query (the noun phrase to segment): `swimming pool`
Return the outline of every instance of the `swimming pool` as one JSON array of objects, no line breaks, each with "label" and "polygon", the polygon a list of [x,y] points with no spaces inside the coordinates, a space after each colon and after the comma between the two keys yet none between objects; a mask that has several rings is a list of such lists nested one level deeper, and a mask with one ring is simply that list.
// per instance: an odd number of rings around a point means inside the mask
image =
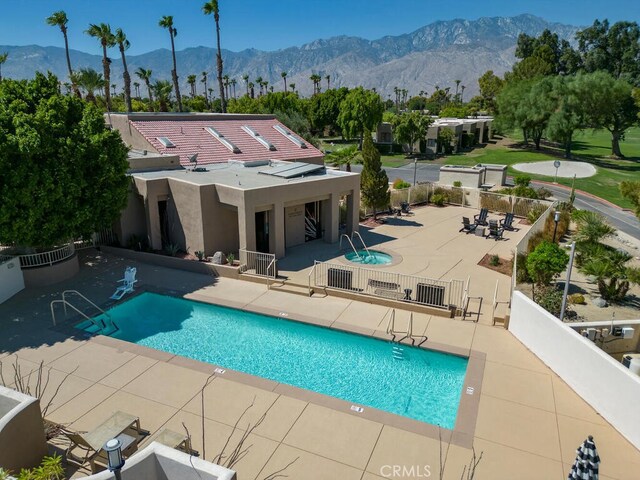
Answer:
[{"label": "swimming pool", "polygon": [[[108,313],[120,329],[113,337],[167,352],[218,365],[345,400],[355,404],[378,409],[450,429],[454,427],[468,362],[466,358],[404,345],[400,346],[378,339],[269,316],[151,293],[143,293],[110,309]],[[91,332],[89,321],[76,326]]]},{"label": "swimming pool", "polygon": [[392,256],[386,253],[380,251],[374,250],[359,250],[357,251],[352,251],[346,254],[345,253],[345,258],[351,262],[356,263],[372,265],[383,265],[390,264],[392,260]]}]

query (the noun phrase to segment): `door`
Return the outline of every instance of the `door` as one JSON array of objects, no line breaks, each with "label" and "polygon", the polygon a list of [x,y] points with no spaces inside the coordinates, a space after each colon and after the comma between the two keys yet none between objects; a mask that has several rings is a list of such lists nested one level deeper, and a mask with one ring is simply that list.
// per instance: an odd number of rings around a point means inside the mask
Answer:
[{"label": "door", "polygon": [[255,212],[256,251],[266,253],[270,253],[269,248],[269,211],[263,211],[261,212]]}]

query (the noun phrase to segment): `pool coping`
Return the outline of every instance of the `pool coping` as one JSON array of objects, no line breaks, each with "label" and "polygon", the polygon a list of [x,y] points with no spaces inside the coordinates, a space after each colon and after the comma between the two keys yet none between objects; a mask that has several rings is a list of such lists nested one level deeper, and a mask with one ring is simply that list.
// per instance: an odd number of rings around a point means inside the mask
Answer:
[{"label": "pool coping", "polygon": [[402,255],[390,249],[386,248],[379,248],[374,246],[369,250],[380,252],[391,256],[391,261],[387,264],[365,264],[361,263],[353,262],[349,260],[343,255],[336,260],[340,261],[343,264],[354,267],[365,268],[381,269],[396,266],[401,263],[402,263],[404,259]]},{"label": "pool coping", "polygon": [[[388,412],[371,407],[357,404],[330,396],[228,368],[140,345],[100,334],[93,334],[76,329],[73,325],[78,320],[77,316],[75,320],[71,319],[53,328],[57,330],[83,337],[89,341],[134,354],[212,375],[314,404],[438,440],[443,440],[465,448],[472,448],[479,406],[486,359],[485,353],[426,340],[422,345],[412,345],[411,341],[405,339],[398,343],[406,345],[467,358],[468,362],[455,423],[453,430]],[[198,293],[182,294],[176,291],[169,292],[151,288],[141,288],[126,299],[129,300],[143,293],[153,293],[213,305],[217,305],[269,316],[328,328],[349,333],[385,340],[392,340],[392,336],[383,331],[364,328],[349,324],[324,320],[297,314],[293,315],[274,309],[249,305],[244,303],[212,298]],[[113,307],[118,303],[109,305],[104,309]]]}]

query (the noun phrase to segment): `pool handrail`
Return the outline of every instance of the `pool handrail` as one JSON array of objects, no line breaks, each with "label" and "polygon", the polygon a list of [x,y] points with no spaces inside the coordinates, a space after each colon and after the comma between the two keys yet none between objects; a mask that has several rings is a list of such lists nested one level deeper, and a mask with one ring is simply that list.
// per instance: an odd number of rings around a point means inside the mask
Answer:
[{"label": "pool handrail", "polygon": [[362,260],[362,258],[356,249],[350,237],[346,234],[342,234],[342,236],[340,238],[340,250],[342,250],[342,239],[345,238],[346,238],[354,252],[358,259]]},{"label": "pool handrail", "polygon": [[351,235],[351,237],[352,239],[354,235],[358,237],[364,248],[367,253],[367,256],[370,257],[371,255],[371,254],[363,239],[361,235],[358,231],[353,231]]}]

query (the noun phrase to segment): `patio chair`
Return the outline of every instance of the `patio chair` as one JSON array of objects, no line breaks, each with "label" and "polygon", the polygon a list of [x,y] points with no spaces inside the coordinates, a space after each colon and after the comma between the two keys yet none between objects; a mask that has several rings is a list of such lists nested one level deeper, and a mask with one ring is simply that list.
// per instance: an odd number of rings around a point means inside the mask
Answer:
[{"label": "patio chair", "polygon": [[514,213],[505,213],[505,218],[500,220],[500,226],[506,230],[513,231],[519,230],[513,226],[514,217]]},{"label": "patio chair", "polygon": [[[138,417],[123,412],[117,411],[100,425],[90,432],[74,432],[63,429],[62,432],[71,443],[65,452],[65,458],[80,464],[82,466],[88,461],[94,474],[96,469],[95,464],[97,458],[102,457],[106,458],[102,448],[109,439],[117,438],[121,441],[123,454],[127,456],[136,451],[139,437],[149,433],[141,429]],[[76,448],[83,452],[83,456],[77,456],[73,452]]]},{"label": "patio chair", "polygon": [[503,238],[504,228],[501,227],[496,220],[490,220],[489,223],[489,231],[486,237],[487,239],[493,237],[495,241],[500,240]]},{"label": "patio chair", "polygon": [[134,267],[127,267],[125,270],[123,279],[118,280],[118,282],[122,282],[122,285],[118,286],[116,290],[110,299],[114,300],[118,300],[122,299],[124,295],[130,293],[134,291],[134,285],[137,281],[136,277],[137,269]]},{"label": "patio chair", "polygon": [[468,217],[463,216],[462,219],[463,223],[463,227],[458,231],[460,232],[465,231],[467,235],[468,234],[474,232],[478,225],[474,223],[470,223],[470,221]]},{"label": "patio chair", "polygon": [[486,208],[482,208],[479,214],[475,215],[474,216],[474,222],[477,226],[478,225],[486,226],[487,224],[488,209]]},{"label": "patio chair", "polygon": [[400,206],[401,208],[401,212],[405,214],[408,214],[412,211],[408,202],[401,202]]},{"label": "patio chair", "polygon": [[192,448],[191,439],[184,433],[179,433],[169,429],[164,428],[148,441],[151,442],[157,442],[169,447],[193,456],[199,456],[199,452]]}]

